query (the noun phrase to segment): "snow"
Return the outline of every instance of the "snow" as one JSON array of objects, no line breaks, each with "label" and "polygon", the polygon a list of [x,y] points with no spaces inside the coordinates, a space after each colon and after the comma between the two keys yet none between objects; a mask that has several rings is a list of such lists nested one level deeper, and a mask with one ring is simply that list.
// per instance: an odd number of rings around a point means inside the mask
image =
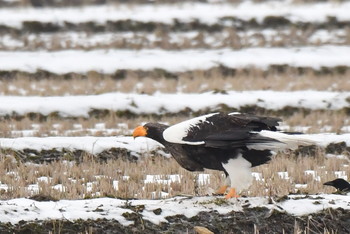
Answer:
[{"label": "snow", "polygon": [[181,176],[177,174],[173,175],[166,175],[168,176],[160,175],[146,175],[146,179],[144,181],[145,184],[150,183],[157,183],[161,184],[170,185],[171,183],[178,182],[178,184],[181,180]]},{"label": "snow", "polygon": [[[116,49],[100,50],[28,51],[21,51],[26,45],[24,40],[3,34],[0,38],[1,47],[16,51],[0,51],[0,70],[33,72],[44,70],[59,74],[71,72],[84,73],[93,71],[112,74],[120,69],[133,69],[150,70],[159,68],[172,72],[180,72],[198,69],[208,69],[222,65],[231,68],[249,68],[254,67],[265,69],[272,65],[285,65],[318,69],[323,67],[350,66],[350,46],[316,46],[280,48],[251,48],[238,50],[226,49],[167,51],[158,49],[122,50]],[[110,93],[97,95],[49,97],[29,96],[0,96],[0,116],[18,114],[39,113],[43,115],[57,113],[63,117],[89,117],[89,112],[98,109],[105,109],[113,111],[128,111],[138,114],[154,114],[175,113],[188,108],[193,111],[206,110],[214,110],[222,104],[237,109],[249,105],[253,105],[272,110],[279,110],[285,107],[305,108],[312,110],[339,110],[349,107],[350,92],[301,91],[291,92],[260,91],[238,92],[230,91],[225,94],[206,93],[198,94],[188,94],[180,93],[168,94],[156,93],[152,95],[129,93]],[[245,1],[239,4],[226,4],[184,3],[169,5],[156,4],[144,5],[133,5],[87,6],[76,8],[0,8],[0,25],[21,28],[24,22],[33,21],[47,22],[55,24],[94,22],[105,25],[107,21],[128,20],[173,24],[175,18],[181,22],[188,22],[196,20],[201,23],[229,25],[233,23],[229,20],[224,20],[223,17],[234,17],[244,20],[256,19],[260,24],[267,16],[282,16],[293,22],[327,22],[331,16],[340,21],[350,21],[350,2],[325,2],[309,4],[291,4],[291,1],[270,1],[263,4]],[[103,219],[116,220],[123,225],[131,225],[135,222],[125,219],[123,214],[131,211],[130,206],[145,205],[145,209],[139,212],[143,219],[157,224],[168,222],[166,217],[172,215],[184,215],[189,218],[202,211],[217,212],[224,214],[234,211],[243,211],[248,203],[250,208],[257,207],[266,207],[271,210],[283,211],[296,216],[306,215],[330,208],[350,209],[350,197],[330,194],[306,195],[290,195],[287,200],[271,203],[268,197],[255,197],[232,199],[221,205],[215,204],[216,197],[179,197],[157,200],[126,200],[107,198],[76,200],[44,201],[40,202],[25,198],[0,200],[1,223],[18,224],[21,220],[28,221],[57,219],[73,221],[79,219]],[[11,149],[20,151],[26,149],[41,150],[82,150],[94,155],[113,148],[126,149],[134,155],[145,155],[156,150],[165,155],[159,143],[147,138],[134,139],[129,136],[105,137],[32,137],[0,138],[0,149]],[[97,34],[67,33],[60,35],[75,45],[89,46],[112,42],[118,37],[133,41],[138,39],[132,33],[105,33]],[[320,31],[315,32],[309,41],[331,43],[346,43],[346,30]],[[350,147],[350,134],[319,134],[305,134],[306,139],[314,140],[322,146],[343,141]],[[170,175],[146,175],[144,183],[158,183],[165,185],[181,182],[181,174]],[[23,188],[34,194],[40,193],[40,183],[50,184],[52,177],[38,175],[37,181],[30,182]],[[198,32],[170,33],[171,42],[198,36]],[[46,44],[50,43],[53,34],[28,35],[29,44],[41,37]],[[210,175],[201,173],[196,176],[197,183],[204,186],[212,179]],[[278,40],[278,34],[283,32],[265,30],[260,33],[270,40]],[[20,134],[30,136],[41,130],[41,124],[33,124],[32,130],[22,130]],[[99,191],[95,192],[96,181],[86,181],[84,188],[99,197]],[[108,129],[105,123],[96,123],[92,131],[110,132],[118,129]],[[215,36],[204,34],[205,42],[214,46],[219,46]],[[347,179],[347,173],[341,168],[333,172],[331,176]],[[304,172],[315,180],[321,181],[317,171],[308,170]],[[111,181],[113,188],[117,190],[120,181],[130,179],[127,175],[120,180]],[[62,192],[68,188],[59,182],[51,187]],[[276,173],[279,178],[288,180],[290,175],[285,171]],[[116,125],[127,133],[130,127],[122,122]],[[261,173],[251,173],[257,181],[265,181]],[[11,190],[4,180],[0,182],[0,190]],[[75,124],[71,132],[84,130],[82,124]],[[150,42],[157,40],[156,35],[144,34]],[[255,31],[237,32],[241,36],[251,36]],[[327,157],[347,158],[347,155],[336,155],[326,154]],[[168,197],[168,193],[160,192],[153,197]],[[295,188],[307,188],[307,184],[296,184]],[[61,126],[53,124],[54,131],[60,132]],[[156,215],[153,211],[158,208],[162,209],[161,215]],[[15,178],[19,176],[17,172],[7,171]],[[330,131],[330,126],[324,126],[323,131]],[[348,125],[341,130],[350,132]],[[254,45],[255,38],[247,38]],[[17,89],[15,86],[8,86],[9,90]],[[26,95],[27,91],[22,89],[21,94]],[[69,178],[73,184],[75,179]],[[96,180],[102,176],[96,175]]]},{"label": "snow", "polygon": [[317,172],[313,170],[307,170],[303,173],[305,173],[305,175],[308,175],[312,176],[315,181],[321,181],[321,177],[317,175]]},{"label": "snow", "polygon": [[325,195],[320,194],[322,195],[302,196],[299,195],[289,196],[291,199],[286,201],[281,204],[280,203],[281,207],[289,213],[298,216],[305,215],[318,212],[326,209],[331,208],[335,209],[340,207],[346,210],[350,209],[349,203],[350,201],[350,196],[345,195],[335,195],[331,194]]},{"label": "snow", "polygon": [[[11,149],[20,151],[26,149],[32,149],[40,152],[42,150],[49,150],[53,149],[60,150],[64,149],[73,151],[76,150],[82,150],[92,154],[98,154],[105,150],[108,150],[112,148],[119,148],[124,149],[137,154],[135,155],[145,154],[160,149],[162,145],[151,139],[143,137],[139,137],[135,139],[132,138],[134,137],[121,136],[117,137],[30,137],[8,138],[0,138],[0,149]],[[305,134],[302,136],[316,142],[318,146],[325,147],[331,143],[345,142],[350,147],[350,133],[337,135],[332,133],[320,133],[318,134]],[[199,182],[205,183],[206,177],[205,175],[200,175]],[[307,171],[304,173],[312,175],[316,180],[317,178],[314,171]],[[255,178],[259,179],[261,175],[254,175]],[[170,178],[169,180],[173,182],[177,178]],[[282,175],[279,175],[287,179],[288,175]],[[146,180],[155,180],[156,178],[150,178]]]},{"label": "snow", "polygon": [[196,93],[187,94],[183,93],[176,93],[172,94],[158,93],[151,95],[131,93],[123,93],[117,92],[98,95],[56,96],[49,97],[29,96],[0,96],[0,116],[16,114],[23,115],[30,113],[39,113],[46,116],[52,113],[57,113],[63,117],[88,117],[91,110],[129,111],[136,114],[154,114],[175,113],[187,109],[194,111],[205,110],[209,109],[214,110],[221,105],[238,109],[245,106],[253,105],[270,110],[280,110],[287,107],[303,108],[313,110],[339,110],[349,106],[349,102],[350,92],[310,91],[307,91],[246,91],[238,92],[234,91],[230,91],[225,94],[220,94],[209,92],[200,94]]},{"label": "snow", "polygon": [[180,72],[199,69],[208,69],[222,65],[231,68],[245,68],[254,67],[265,69],[272,65],[287,65],[295,67],[310,67],[316,69],[323,67],[346,66],[350,66],[350,46],[338,46],[327,45],[323,46],[317,46],[282,48],[248,48],[239,50],[223,49],[206,50],[202,49],[195,49],[176,51],[167,51],[159,49],[125,50],[120,49],[98,50],[85,51],[81,50],[65,50],[53,52],[43,51],[0,51],[0,58],[1,61],[0,70],[16,70],[30,72],[35,72],[39,69],[59,74],[70,73],[68,72],[84,73],[94,71],[111,74],[120,69],[149,70],[160,68],[172,72]]},{"label": "snow", "polygon": [[123,123],[119,123],[121,124],[116,124],[117,128],[102,128],[102,125],[98,124],[91,128],[83,128],[81,124],[73,124],[72,129],[66,129],[60,124],[51,124],[52,130],[48,130],[41,132],[43,125],[39,124],[37,128],[32,125],[32,128],[17,130],[16,126],[9,126],[12,130],[9,131],[11,137],[22,137],[45,136],[101,136],[132,135],[132,129],[129,129],[127,124]]},{"label": "snow", "polygon": [[[0,44],[8,50],[25,50],[33,45],[37,45],[40,41],[40,49],[49,50],[53,48],[57,48],[57,40],[59,40],[59,45],[61,49],[78,48],[89,48],[106,46],[107,47],[123,40],[126,40],[130,43],[142,44],[146,47],[144,40],[151,45],[165,38],[161,35],[153,33],[141,32],[112,32],[94,33],[94,34],[83,32],[69,31],[71,32],[49,33],[44,33],[30,34],[24,38],[18,38],[18,36],[5,34],[0,37]],[[215,48],[226,47],[225,40],[230,37],[229,31],[212,32],[188,31],[190,32],[170,32],[165,36],[169,37],[169,42],[181,45],[187,41],[191,41],[191,46],[198,47],[202,47],[200,42],[198,36],[203,35],[205,44]],[[287,37],[291,35],[291,31],[287,29],[252,29],[248,30],[234,32],[240,37],[245,40],[247,44],[257,48],[261,42],[260,36],[264,37],[267,46],[271,46],[275,41],[282,41]],[[346,37],[347,33],[345,29],[330,29],[328,30],[320,29],[314,31],[308,39],[309,43],[313,43],[317,45],[321,44],[346,44]],[[294,32],[299,36],[303,36],[303,31]]]},{"label": "snow", "polygon": [[198,173],[197,181],[198,185],[205,185],[210,183],[210,174],[206,174],[200,173],[199,175]]},{"label": "snow", "polygon": [[[24,198],[0,201],[0,211],[3,223],[9,222],[15,224],[22,220],[27,221],[58,219],[64,219],[72,221],[79,219],[85,220],[90,219],[102,219],[116,220],[123,225],[128,225],[133,224],[133,221],[129,221],[124,218],[122,214],[127,212],[132,213],[133,211],[126,207],[144,205],[145,209],[139,213],[143,218],[157,225],[163,222],[167,223],[166,216],[183,215],[189,218],[194,216],[203,211],[216,211],[221,214],[225,214],[234,211],[242,211],[249,203],[249,208],[260,207],[265,207],[271,210],[275,209],[281,211],[297,216],[301,216],[318,212],[330,208],[336,209],[341,208],[349,211],[350,196],[327,194],[320,194],[318,195],[289,195],[287,200],[283,201],[270,203],[268,197],[258,197],[231,199],[228,202],[221,205],[217,205],[213,202],[219,198],[211,197],[196,197],[192,198],[186,197],[176,197],[168,199],[156,200],[124,200],[108,198],[103,198],[78,200],[42,201],[40,202]],[[162,211],[160,215],[156,215],[153,211],[160,207]]]},{"label": "snow", "polygon": [[295,188],[304,188],[302,189],[307,188],[307,184],[295,184]]},{"label": "snow", "polygon": [[72,151],[77,150],[82,150],[92,154],[96,154],[100,153],[105,150],[113,148],[121,148],[139,154],[141,154],[158,149],[161,145],[157,142],[148,138],[139,138],[133,139],[133,137],[42,137],[44,138],[36,137],[24,137],[20,138],[0,138],[0,149],[11,149],[20,151],[26,149],[32,149],[37,151],[54,149],[58,150],[67,149]]},{"label": "snow", "polygon": [[253,178],[257,181],[264,181],[265,180],[262,175],[262,173],[254,172],[252,172],[252,174]]},{"label": "snow", "polygon": [[243,1],[239,4],[229,4],[225,3],[221,4],[189,3],[167,5],[154,4],[156,5],[136,5],[124,4],[101,6],[89,6],[73,8],[43,8],[39,9],[33,8],[5,8],[0,10],[0,24],[12,27],[21,27],[23,22],[28,21],[50,22],[55,24],[64,25],[65,22],[76,23],[94,22],[98,24],[103,24],[108,21],[129,20],[144,22],[160,22],[170,24],[176,19],[182,22],[187,22],[197,20],[200,22],[209,24],[218,23],[225,23],[223,17],[235,17],[244,20],[250,20],[255,19],[260,23],[266,16],[282,16],[293,22],[323,22],[327,21],[329,17],[334,17],[341,21],[345,21],[350,19],[349,11],[350,7],[350,2],[328,2],[309,4],[292,4],[288,1],[271,1],[260,3],[254,3],[250,1]]},{"label": "snow", "polygon": [[346,172],[344,171],[335,171],[334,173],[337,178],[341,178],[345,180],[348,180],[348,177]]},{"label": "snow", "polygon": [[278,176],[282,179],[289,180],[290,178],[288,172],[278,172]]},{"label": "snow", "polygon": [[[82,137],[30,137],[8,138],[0,138],[0,149],[11,149],[20,151],[26,149],[32,149],[37,151],[54,149],[59,150],[65,149],[73,151],[76,150],[82,150],[94,154],[98,154],[105,150],[108,150],[112,148],[119,148],[128,150],[137,154],[142,154],[161,149],[162,145],[151,139],[143,137],[139,137],[135,139],[132,137],[125,136],[113,137]],[[345,142],[350,147],[350,133],[344,134],[320,133],[318,134],[305,134],[302,136],[316,142],[318,146],[325,147],[331,143]],[[205,175],[200,175],[199,181],[204,182],[206,177]],[[306,173],[316,177],[314,170]],[[175,177],[168,180],[174,181]],[[255,177],[260,177],[259,175],[255,175]],[[157,179],[156,177],[151,180]]]},{"label": "snow", "polygon": [[119,207],[124,204],[122,200],[105,199],[85,200],[62,200],[58,202],[36,202],[29,199],[21,198],[10,200],[0,202],[2,212],[7,212],[7,214],[2,216],[2,223],[10,222],[13,224],[17,223],[22,220],[26,221],[38,219],[38,220],[57,219],[63,219],[74,220],[82,218],[85,219],[95,219],[104,217],[104,212],[93,212],[103,204],[103,209],[108,208],[109,217],[117,220],[122,224],[127,225],[132,224],[121,215],[128,210]]}]

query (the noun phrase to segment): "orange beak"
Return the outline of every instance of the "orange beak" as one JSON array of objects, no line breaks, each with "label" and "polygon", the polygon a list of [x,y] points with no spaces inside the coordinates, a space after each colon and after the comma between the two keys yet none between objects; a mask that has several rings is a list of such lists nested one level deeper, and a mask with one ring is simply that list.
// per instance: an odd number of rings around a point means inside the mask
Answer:
[{"label": "orange beak", "polygon": [[135,128],[133,132],[133,137],[135,138],[141,136],[146,136],[147,134],[147,130],[146,128],[142,126],[139,126]]}]

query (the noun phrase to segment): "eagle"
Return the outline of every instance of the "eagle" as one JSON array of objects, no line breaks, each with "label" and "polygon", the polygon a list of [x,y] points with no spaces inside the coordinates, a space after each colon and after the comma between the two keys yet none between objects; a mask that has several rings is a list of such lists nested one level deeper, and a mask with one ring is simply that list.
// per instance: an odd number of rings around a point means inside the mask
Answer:
[{"label": "eagle", "polygon": [[148,137],[162,144],[170,153],[180,166],[190,171],[201,171],[208,169],[223,171],[226,177],[224,185],[219,188],[216,193],[223,195],[228,190],[225,198],[228,199],[235,197],[239,197],[239,193],[250,186],[253,180],[251,168],[267,163],[276,152],[287,149],[295,149],[300,145],[311,145],[315,142],[306,138],[301,133],[281,132],[277,128],[281,119],[273,117],[268,117],[249,114],[242,114],[237,112],[229,113],[222,113],[221,112],[208,114],[190,119],[171,126],[159,123],[146,123],[145,125],[136,127],[133,132],[133,137]]}]

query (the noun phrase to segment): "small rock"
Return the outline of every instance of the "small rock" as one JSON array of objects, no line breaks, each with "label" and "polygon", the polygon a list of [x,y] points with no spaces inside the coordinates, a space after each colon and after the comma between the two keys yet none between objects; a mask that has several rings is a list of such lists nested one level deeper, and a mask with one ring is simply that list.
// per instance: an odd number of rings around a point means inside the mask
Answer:
[{"label": "small rock", "polygon": [[49,195],[41,194],[37,194],[35,195],[34,195],[28,198],[36,201],[57,201],[59,200]]},{"label": "small rock", "polygon": [[214,234],[214,232],[213,232],[208,229],[204,227],[199,226],[195,226],[194,229],[195,233],[200,234]]},{"label": "small rock", "polygon": [[154,209],[153,212],[154,214],[159,215],[162,213],[162,209],[160,208],[156,208],[158,209]]}]

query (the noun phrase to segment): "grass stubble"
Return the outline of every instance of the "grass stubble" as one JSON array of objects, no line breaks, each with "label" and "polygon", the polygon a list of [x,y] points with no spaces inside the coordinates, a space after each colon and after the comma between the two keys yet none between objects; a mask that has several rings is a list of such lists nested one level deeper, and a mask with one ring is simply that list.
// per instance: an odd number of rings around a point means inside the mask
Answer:
[{"label": "grass stubble", "polygon": [[[223,172],[209,170],[194,173],[186,171],[177,164],[174,159],[145,154],[136,162],[119,159],[109,160],[104,162],[95,160],[93,155],[86,154],[82,162],[60,160],[43,164],[26,163],[16,160],[14,156],[0,151],[0,199],[9,199],[32,196],[36,194],[40,194],[58,199],[84,199],[98,197],[113,197],[127,199],[161,199],[161,193],[168,193],[168,198],[179,195],[200,196],[210,195],[224,182]],[[173,93],[181,92],[188,93],[198,93],[212,91],[225,92],[231,90],[241,91],[246,90],[269,90],[284,91],[309,90],[350,91],[350,73],[348,68],[339,68],[322,71],[294,68],[261,70],[257,68],[232,71],[218,67],[205,71],[198,70],[175,74],[170,74],[165,71],[125,71],[121,76],[114,74],[101,74],[95,71],[91,71],[85,74],[70,74],[58,75],[45,72],[32,74],[18,72],[2,73],[0,81],[0,95],[34,96],[89,95],[111,92],[130,92],[152,94],[156,92]],[[69,49],[80,49],[84,50],[97,49],[125,48],[138,50],[146,48],[151,49],[158,48],[168,50],[193,49],[217,49],[224,48],[239,49],[253,47],[316,46],[332,44],[348,45],[350,40],[348,27],[343,36],[337,36],[325,41],[312,41],[315,29],[301,30],[293,29],[282,31],[269,39],[259,32],[251,36],[228,29],[218,33],[214,44],[207,43],[205,39],[207,32],[198,31],[196,36],[189,38],[185,36],[174,42],[168,41],[171,36],[168,32],[153,32],[155,40],[150,40],[147,33],[133,33],[131,38],[116,37],[112,40],[94,44],[80,44],[58,34],[50,34],[49,39],[41,38],[40,33],[28,41],[27,35],[10,36],[24,45],[19,48],[11,48],[1,44],[0,49],[10,51],[16,49],[31,51],[39,49],[54,51]],[[323,150],[319,150],[315,156],[298,156],[290,152],[279,153],[271,162],[252,169],[262,178],[253,180],[252,186],[241,194],[248,197],[259,196],[281,197],[293,193],[307,194],[332,193],[335,189],[321,185],[326,181],[336,178],[336,173],[350,177],[349,155],[346,151],[343,158],[327,157]],[[32,130],[36,128],[35,136],[41,137],[61,135],[74,136],[92,135],[97,136],[129,135],[132,128],[143,122],[160,121],[171,124],[187,119],[189,115],[122,117],[112,114],[101,117],[68,119],[51,117],[40,119],[26,117],[18,119],[9,118],[0,120],[0,137],[18,137],[14,131]],[[342,133],[342,127],[350,125],[349,114],[342,112],[316,111],[311,113],[298,112],[283,116],[284,123],[290,126],[309,126],[307,133],[317,133],[326,125],[329,132]],[[164,182],[145,183],[146,175],[158,175]],[[195,182],[200,173],[209,174],[210,179],[202,185]],[[106,129],[115,129],[115,131],[89,131],[104,122]],[[169,182],[169,175],[180,175],[181,181]],[[296,226],[293,233],[311,233],[307,230],[301,230]],[[28,0],[22,0],[18,3],[23,6],[32,6]],[[324,233],[336,233],[335,231],[324,229]],[[288,173],[288,177],[280,175],[279,172]],[[74,127],[77,123],[82,129]],[[117,125],[123,123],[123,128]],[[300,188],[295,185],[305,185]]]},{"label": "grass stubble", "polygon": [[[103,74],[93,71],[83,74],[56,75],[37,72],[33,74],[21,73],[10,73],[1,77],[0,82],[0,94],[5,95],[32,96],[51,96],[74,95],[95,95],[112,92],[153,94],[157,92],[168,93],[175,93],[179,92],[188,93],[200,93],[213,91],[224,92],[231,90],[241,91],[250,90],[264,90],[287,91],[308,90],[345,91],[350,90],[350,71],[346,68],[342,68],[325,71],[317,71],[310,68],[306,68],[302,71],[297,68],[270,68],[268,71],[257,68],[251,68],[248,70],[232,70],[220,67],[207,70],[197,70],[180,73],[175,73],[171,74],[161,70],[147,71],[139,71],[125,70],[121,77],[116,77],[115,74]],[[283,71],[278,71],[278,69],[283,69]]]},{"label": "grass stubble", "polygon": [[[312,26],[306,28],[298,28],[297,25],[293,27],[285,27],[281,29],[259,30],[236,30],[229,26],[223,28],[215,32],[208,32],[204,29],[193,30],[189,32],[179,32],[175,33],[169,30],[165,30],[160,26],[156,27],[153,31],[149,32],[138,31],[128,32],[115,32],[105,33],[97,32],[93,33],[89,31],[85,32],[76,32],[72,31],[55,33],[33,33],[29,34],[15,33],[4,36],[3,41],[13,40],[18,42],[14,44],[0,43],[0,50],[19,50],[34,51],[40,49],[44,49],[49,51],[70,50],[112,49],[130,49],[134,50],[147,49],[180,50],[178,49],[219,49],[226,48],[239,49],[253,47],[281,47],[293,45],[294,46],[319,46],[331,44],[342,45],[350,44],[350,30],[346,28],[342,30],[336,29],[318,30]],[[319,36],[325,32],[329,33],[330,37]]]},{"label": "grass stubble", "polygon": [[[12,155],[0,154],[0,176],[1,180],[0,193],[0,199],[8,199],[32,196],[36,194],[51,196],[57,199],[79,199],[99,197],[113,197],[127,199],[162,199],[161,193],[167,193],[167,198],[179,195],[200,196],[210,195],[224,182],[224,173],[208,169],[203,172],[189,172],[180,167],[174,159],[160,156],[144,155],[135,163],[124,159],[115,159],[102,162],[87,154],[82,162],[60,160],[49,163],[38,164],[18,162]],[[325,182],[336,178],[336,173],[340,173],[344,176],[350,177],[349,156],[342,158],[326,157],[323,150],[319,150],[315,156],[298,156],[289,151],[277,154],[270,163],[253,168],[253,172],[259,174],[250,188],[242,193],[243,196],[265,196],[278,197],[292,193],[313,194],[334,192],[336,190],[321,185]],[[200,184],[196,182],[200,174],[209,174],[208,180],[201,180]],[[145,182],[147,175],[157,175],[153,182]],[[169,175],[179,175],[180,181],[170,179]],[[34,184],[38,184],[38,189],[32,189]],[[296,188],[296,184],[305,186]],[[4,183],[8,188],[3,188]],[[285,175],[279,175],[280,171]]]},{"label": "grass stubble", "polygon": [[[26,133],[36,137],[59,136],[130,136],[134,127],[147,122],[160,122],[172,125],[194,116],[190,113],[179,115],[151,116],[153,115],[127,117],[129,116],[119,116],[115,113],[110,113],[102,117],[80,118],[63,118],[51,116],[44,119],[24,117],[20,119],[10,118],[0,120],[0,137],[6,138],[21,137],[26,136]],[[306,133],[310,133],[331,132],[340,134],[348,132],[350,121],[348,114],[343,111],[313,111],[308,113],[296,112],[290,115],[282,116],[272,113],[255,113],[258,114],[279,117],[282,119],[281,127],[288,126],[287,131],[294,131]]]}]

